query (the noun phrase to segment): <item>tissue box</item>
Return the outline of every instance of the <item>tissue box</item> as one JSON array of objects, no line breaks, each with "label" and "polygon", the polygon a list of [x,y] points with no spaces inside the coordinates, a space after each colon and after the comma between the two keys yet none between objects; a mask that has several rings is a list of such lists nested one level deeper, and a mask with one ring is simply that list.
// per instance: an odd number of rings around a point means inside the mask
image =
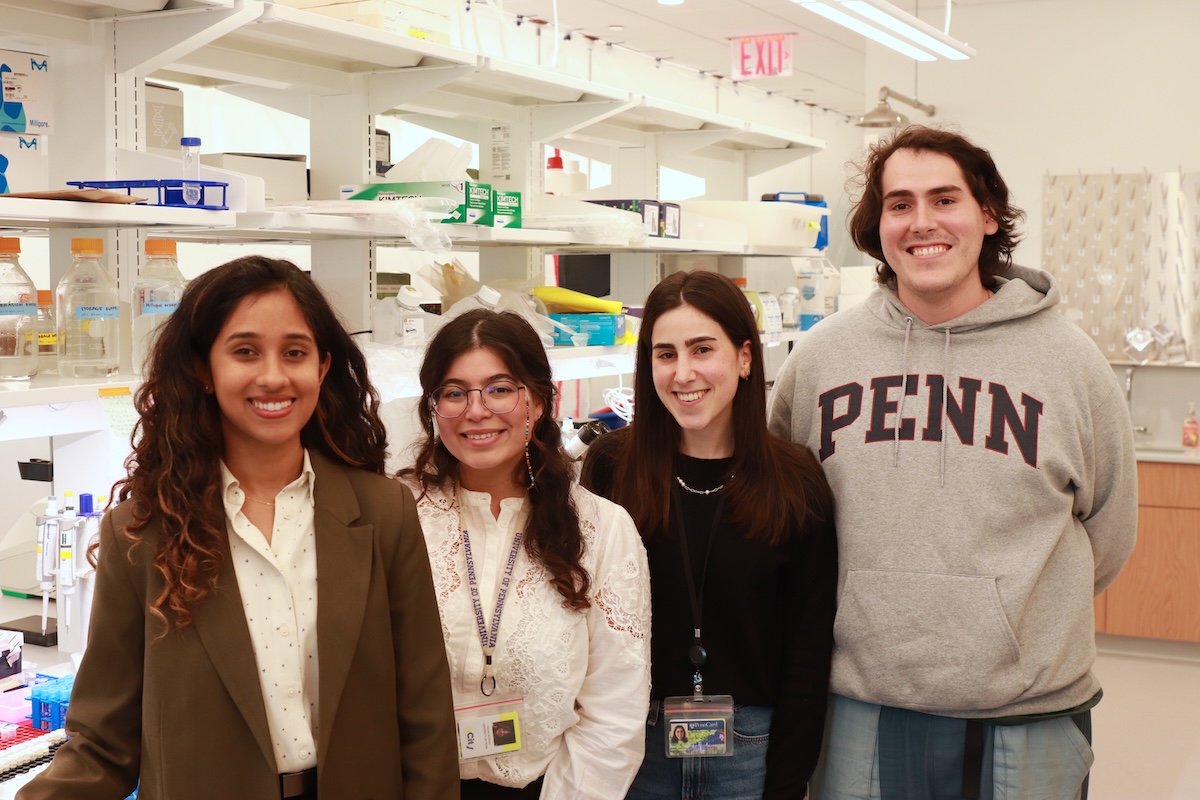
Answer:
[{"label": "tissue box", "polygon": [[265,193],[264,200],[268,203],[282,203],[308,199],[308,185],[306,159],[305,155],[241,153],[224,153],[202,154],[200,160],[202,164],[262,178],[264,182]]},{"label": "tissue box", "polygon": [[53,132],[52,111],[53,100],[49,59],[44,55],[18,51],[0,50],[0,70],[3,74],[2,89],[3,102],[0,106],[0,131],[23,133],[47,134]]},{"label": "tissue box", "polygon": [[[626,324],[624,314],[602,314],[598,313],[580,314],[554,314],[549,315],[551,319],[573,328],[580,333],[588,333],[588,345],[613,345],[624,336]],[[554,342],[558,345],[573,345],[569,334],[556,327],[554,331]]]},{"label": "tissue box", "polygon": [[450,199],[459,204],[440,222],[447,223],[463,223],[493,226],[493,207],[491,184],[468,181],[418,181],[412,182],[360,184],[341,187],[341,200],[374,200],[383,201],[422,197],[441,197]]},{"label": "tissue box", "polygon": [[521,193],[517,191],[509,191],[493,190],[492,195],[493,227],[522,228],[522,210]]},{"label": "tissue box", "polygon": [[20,133],[0,133],[0,193],[44,191],[49,189],[47,145],[49,137]]},{"label": "tissue box", "polygon": [[175,88],[147,82],[144,84],[147,128],[147,151],[153,153],[176,159],[180,158],[180,139],[185,135],[183,91]]},{"label": "tissue box", "polygon": [[350,2],[340,2],[327,5],[307,7],[308,11],[347,21],[440,44],[450,44],[450,19],[443,9],[449,4],[435,0],[354,0]]}]

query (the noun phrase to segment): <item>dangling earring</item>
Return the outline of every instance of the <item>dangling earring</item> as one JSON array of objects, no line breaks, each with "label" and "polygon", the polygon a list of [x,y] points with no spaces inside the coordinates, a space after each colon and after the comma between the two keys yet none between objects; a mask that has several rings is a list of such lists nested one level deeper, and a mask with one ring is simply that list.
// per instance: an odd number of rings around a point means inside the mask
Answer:
[{"label": "dangling earring", "polygon": [[526,388],[526,401],[527,411],[525,437],[525,461],[527,468],[527,472],[529,479],[529,488],[532,489],[535,484],[535,477],[531,466],[530,449],[529,447],[531,439],[531,414],[529,396],[529,390]]}]

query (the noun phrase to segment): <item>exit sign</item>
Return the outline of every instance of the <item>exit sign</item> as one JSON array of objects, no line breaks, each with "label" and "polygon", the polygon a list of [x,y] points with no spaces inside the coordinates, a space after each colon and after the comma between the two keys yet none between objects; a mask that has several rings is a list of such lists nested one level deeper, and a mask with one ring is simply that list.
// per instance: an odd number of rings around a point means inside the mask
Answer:
[{"label": "exit sign", "polygon": [[735,81],[743,81],[771,77],[786,77],[793,74],[793,51],[795,34],[787,33],[746,36],[730,39],[731,51],[731,78]]}]

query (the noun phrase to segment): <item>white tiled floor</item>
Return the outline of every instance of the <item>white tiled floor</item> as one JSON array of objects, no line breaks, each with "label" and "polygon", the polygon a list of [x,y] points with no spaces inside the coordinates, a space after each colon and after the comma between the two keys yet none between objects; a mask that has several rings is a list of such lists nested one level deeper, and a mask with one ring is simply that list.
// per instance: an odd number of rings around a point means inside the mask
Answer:
[{"label": "white tiled floor", "polygon": [[1095,669],[1106,695],[1093,712],[1094,748],[1097,760],[1091,776],[1090,800],[1200,800],[1200,644],[1188,644],[1098,635],[1097,642],[1099,653]]}]

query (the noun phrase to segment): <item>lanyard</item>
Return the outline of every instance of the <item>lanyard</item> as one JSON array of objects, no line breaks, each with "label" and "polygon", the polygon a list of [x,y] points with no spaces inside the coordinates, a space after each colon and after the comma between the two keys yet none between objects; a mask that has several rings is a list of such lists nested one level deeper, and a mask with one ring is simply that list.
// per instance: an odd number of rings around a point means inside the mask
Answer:
[{"label": "lanyard", "polygon": [[678,488],[672,487],[672,499],[675,509],[675,525],[679,539],[693,622],[693,644],[688,651],[688,658],[695,670],[693,677],[694,694],[698,696],[703,694],[700,667],[707,661],[707,653],[702,644],[701,635],[701,624],[703,600],[703,589],[706,577],[709,558],[725,500],[724,494],[719,498],[715,509],[706,547],[698,593],[693,574],[692,563],[687,545],[687,537],[683,519],[683,508],[682,497]]},{"label": "lanyard", "polygon": [[[501,614],[523,535],[521,531],[517,532],[506,564],[491,623],[490,631],[486,629],[468,531],[463,527],[462,534],[470,593],[485,660],[480,686],[482,695],[490,697],[494,694],[496,686],[493,665],[493,655],[498,636]],[[490,679],[490,690],[484,688]]]}]

